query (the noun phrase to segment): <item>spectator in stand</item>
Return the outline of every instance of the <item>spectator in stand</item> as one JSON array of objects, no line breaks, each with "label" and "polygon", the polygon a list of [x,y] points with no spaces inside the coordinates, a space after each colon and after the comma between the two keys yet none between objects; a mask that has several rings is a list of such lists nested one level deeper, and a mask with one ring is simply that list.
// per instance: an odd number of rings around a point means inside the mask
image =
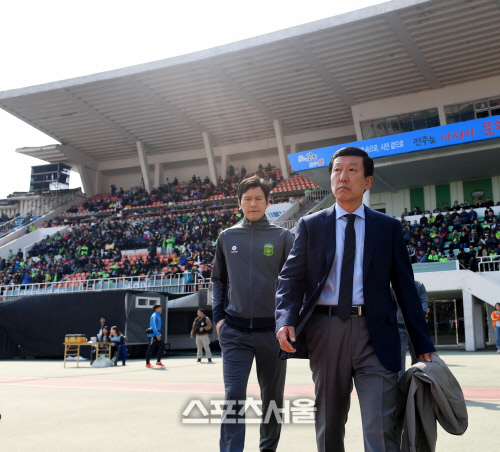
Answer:
[{"label": "spectator in stand", "polygon": [[428,222],[428,218],[426,217],[425,213],[422,213],[421,216],[420,220],[419,220],[421,228],[422,227],[427,226]]},{"label": "spectator in stand", "polygon": [[427,256],[428,257],[425,253],[423,249],[420,249],[419,251],[419,255],[417,259],[417,263],[424,263],[428,262]]},{"label": "spectator in stand", "polygon": [[451,243],[448,247],[452,250],[456,248],[459,248],[460,241],[460,237],[458,233],[457,229],[453,229],[451,236],[449,237],[449,241],[451,241]]},{"label": "spectator in stand", "polygon": [[407,248],[408,249],[408,253],[410,260],[412,264],[416,262],[416,260],[415,255],[416,251],[412,244],[410,243]]},{"label": "spectator in stand", "polygon": [[478,262],[475,256],[475,252],[473,251],[472,251],[468,254],[470,254],[469,265],[469,270],[473,272],[477,272],[478,270]]},{"label": "spectator in stand", "polygon": [[465,207],[462,207],[459,215],[460,221],[462,225],[466,224],[470,222],[469,218],[469,214],[465,209]]},{"label": "spectator in stand", "polygon": [[431,248],[431,252],[429,256],[428,254],[427,261],[430,262],[437,262],[439,259],[439,257],[436,250],[433,248]]},{"label": "spectator in stand", "polygon": [[415,205],[413,210],[412,215],[418,215],[422,214],[422,212],[419,207],[420,206]]},{"label": "spectator in stand", "polygon": [[477,219],[475,219],[472,224],[471,229],[475,230],[479,237],[482,236],[483,232],[483,229],[481,225]]},{"label": "spectator in stand", "polygon": [[479,198],[478,203],[477,201],[476,206],[477,208],[486,207],[485,202],[484,204],[483,198]]},{"label": "spectator in stand", "polygon": [[462,207],[466,209],[469,209],[471,206],[466,198],[464,201],[465,202],[461,204],[461,208]]},{"label": "spectator in stand", "polygon": [[461,222],[460,215],[457,209],[455,207],[451,215],[452,217],[452,223],[454,228],[461,228],[462,223]]},{"label": "spectator in stand", "polygon": [[476,221],[478,217],[477,212],[476,213],[473,206],[470,206],[470,210],[468,214],[469,218],[469,223],[474,223],[475,219]]},{"label": "spectator in stand", "polygon": [[476,247],[479,241],[479,238],[477,233],[475,229],[471,229],[470,235],[469,238],[469,248],[471,248]]},{"label": "spectator in stand", "polygon": [[451,213],[449,209],[446,209],[446,212],[444,216],[444,221],[446,225],[447,226],[448,226],[452,225],[452,221],[453,222]]},{"label": "spectator in stand", "polygon": [[405,226],[403,232],[404,239],[406,244],[408,245],[410,243],[411,235],[411,230],[409,226]]},{"label": "spectator in stand", "polygon": [[440,208],[439,204],[436,204],[436,206],[434,210],[433,209],[433,213],[437,213],[440,212]]},{"label": "spectator in stand", "polygon": [[459,245],[460,249],[463,249],[469,246],[469,230],[467,225],[465,223],[464,225],[460,236]]},{"label": "spectator in stand", "polygon": [[490,208],[494,206],[494,201],[492,200],[488,197],[486,198],[485,207]]},{"label": "spectator in stand", "polygon": [[410,214],[405,206],[403,213],[401,215],[402,217],[409,216]]},{"label": "spectator in stand", "polygon": [[484,259],[484,258],[488,256],[488,252],[487,251],[483,246],[484,245],[480,244],[478,246],[478,250],[476,251],[475,256],[478,262],[478,264],[481,263]]},{"label": "spectator in stand", "polygon": [[456,209],[458,211],[460,208],[461,207],[459,203],[457,202],[459,201],[454,201],[454,203],[452,207],[452,209]]}]

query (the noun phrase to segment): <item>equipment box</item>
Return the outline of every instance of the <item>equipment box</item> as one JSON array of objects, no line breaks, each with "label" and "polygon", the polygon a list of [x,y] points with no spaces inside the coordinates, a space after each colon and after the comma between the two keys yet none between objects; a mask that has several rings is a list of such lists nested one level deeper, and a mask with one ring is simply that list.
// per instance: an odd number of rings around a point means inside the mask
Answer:
[{"label": "equipment box", "polygon": [[86,343],[87,341],[86,336],[83,334],[67,334],[65,337],[65,343]]}]

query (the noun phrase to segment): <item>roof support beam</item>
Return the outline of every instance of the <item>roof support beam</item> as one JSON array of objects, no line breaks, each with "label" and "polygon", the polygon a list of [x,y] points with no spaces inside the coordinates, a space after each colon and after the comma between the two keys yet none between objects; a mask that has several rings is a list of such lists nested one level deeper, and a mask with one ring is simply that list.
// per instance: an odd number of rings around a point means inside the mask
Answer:
[{"label": "roof support beam", "polygon": [[131,85],[135,88],[139,90],[143,95],[153,102],[158,106],[169,113],[175,116],[194,130],[200,133],[204,132],[203,131],[203,127],[198,124],[191,118],[189,116],[173,105],[167,100],[160,96],[155,93],[150,88],[146,86],[141,82],[135,79],[131,81]]},{"label": "roof support beam", "polygon": [[[224,71],[212,60],[206,60],[206,66],[208,67],[214,72],[216,76],[241,97],[244,99],[261,113],[266,119],[271,120],[279,119],[277,115],[270,110],[253,94],[234,80],[231,76]],[[282,127],[283,127],[285,131],[289,131],[289,130],[284,123]]]},{"label": "roof support beam", "polygon": [[117,133],[122,136],[126,143],[133,143],[139,141],[143,141],[138,137],[137,137],[123,127],[116,123],[105,115],[90,105],[80,99],[68,90],[68,89],[64,89],[60,92],[72,102],[80,107],[89,114],[97,119],[101,123],[106,124]]},{"label": "roof support beam", "polygon": [[294,38],[290,40],[291,44],[294,48],[310,66],[325,82],[349,107],[356,103],[354,99],[342,86],[337,80],[332,73],[328,71],[320,61],[304,43],[300,38]]},{"label": "roof support beam", "polygon": [[149,168],[149,165],[144,144],[140,141],[137,141],[136,143],[142,175],[145,188],[148,193],[150,193],[152,189],[151,176]]},{"label": "roof support beam", "polygon": [[282,173],[285,180],[290,178],[288,161],[286,153],[285,141],[284,140],[283,131],[281,122],[278,120],[273,120],[275,131],[279,157]]},{"label": "roof support beam", "polygon": [[202,133],[202,134],[207,158],[208,162],[210,178],[214,185],[217,185],[217,170],[215,164],[213,148],[210,136],[207,131]]},{"label": "roof support beam", "polygon": [[78,163],[82,163],[86,166],[95,170],[98,168],[98,163],[95,159],[80,151],[75,150],[72,146],[66,145],[61,145],[57,147],[59,148],[62,152],[70,161]]},{"label": "roof support beam", "polygon": [[443,87],[441,83],[436,76],[405,26],[396,12],[392,11],[387,13],[385,17],[389,25],[400,40],[402,44],[428,84],[431,89],[435,89]]}]

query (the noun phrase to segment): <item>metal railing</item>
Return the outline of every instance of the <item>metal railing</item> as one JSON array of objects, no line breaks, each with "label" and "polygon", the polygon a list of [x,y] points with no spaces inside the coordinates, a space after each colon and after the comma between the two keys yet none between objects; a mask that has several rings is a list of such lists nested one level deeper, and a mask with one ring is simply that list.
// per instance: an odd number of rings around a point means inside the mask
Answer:
[{"label": "metal railing", "polygon": [[75,191],[72,192],[45,198],[42,203],[31,208],[27,211],[10,220],[8,220],[0,224],[0,238],[4,237],[9,234],[26,226],[30,225],[37,220],[66,203],[69,202],[70,198],[64,198],[66,194],[70,195],[71,199],[75,200]]},{"label": "metal railing", "polygon": [[500,268],[500,256],[495,257],[485,256],[482,256],[478,257],[478,272],[494,271],[498,271]]},{"label": "metal railing", "polygon": [[332,193],[326,190],[321,189],[319,190],[314,190],[310,192],[305,196],[307,202],[308,201],[318,201],[322,200],[331,194]]},{"label": "metal railing", "polygon": [[130,289],[148,291],[160,291],[172,293],[193,293],[200,289],[210,288],[211,280],[204,278],[198,274],[191,274],[192,278],[190,282],[185,282],[184,273],[178,273],[174,275],[160,275],[124,277],[112,277],[104,279],[88,279],[54,282],[0,286],[0,301],[6,301],[25,296],[81,292],[89,292],[113,290]]},{"label": "metal railing", "polygon": [[275,225],[282,227],[289,230],[293,229],[298,222],[298,220],[286,220],[284,221],[274,222]]}]

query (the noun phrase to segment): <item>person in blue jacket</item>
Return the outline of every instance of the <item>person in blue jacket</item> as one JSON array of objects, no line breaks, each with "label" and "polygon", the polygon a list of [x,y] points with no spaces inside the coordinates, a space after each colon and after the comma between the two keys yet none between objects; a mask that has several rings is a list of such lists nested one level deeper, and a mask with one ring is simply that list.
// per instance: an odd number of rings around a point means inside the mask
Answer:
[{"label": "person in blue jacket", "polygon": [[159,304],[155,304],[153,308],[154,311],[150,319],[150,331],[148,335],[150,339],[146,355],[146,367],[151,368],[154,366],[150,364],[150,357],[155,347],[159,348],[158,349],[157,360],[156,365],[162,367],[166,367],[161,362],[165,346],[161,333],[161,320],[162,306]]}]

